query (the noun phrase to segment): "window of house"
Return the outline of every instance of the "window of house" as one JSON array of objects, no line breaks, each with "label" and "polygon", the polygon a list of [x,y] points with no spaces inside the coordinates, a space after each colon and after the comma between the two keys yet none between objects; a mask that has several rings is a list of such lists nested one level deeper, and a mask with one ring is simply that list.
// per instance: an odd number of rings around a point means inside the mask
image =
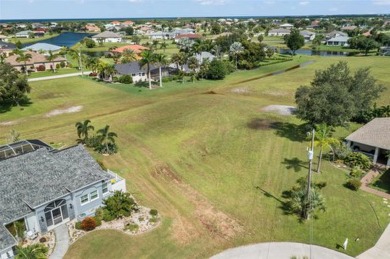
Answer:
[{"label": "window of house", "polygon": [[139,73],[139,76],[142,76],[142,73]]},{"label": "window of house", "polygon": [[91,201],[94,200],[98,198],[98,191],[96,190],[90,193],[90,197]]},{"label": "window of house", "polygon": [[142,76],[145,76],[145,73],[142,73]]},{"label": "window of house", "polygon": [[103,183],[102,186],[102,193],[104,194],[108,192],[108,183]]},{"label": "window of house", "polygon": [[84,204],[90,201],[89,200],[88,194],[86,194],[80,197],[81,204]]},{"label": "window of house", "polygon": [[135,76],[137,75],[134,73],[132,73],[133,78]]}]

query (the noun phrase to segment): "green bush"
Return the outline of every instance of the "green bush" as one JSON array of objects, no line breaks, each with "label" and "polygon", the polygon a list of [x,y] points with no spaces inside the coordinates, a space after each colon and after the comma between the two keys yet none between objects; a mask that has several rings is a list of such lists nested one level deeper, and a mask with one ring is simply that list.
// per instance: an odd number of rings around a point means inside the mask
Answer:
[{"label": "green bush", "polygon": [[81,222],[79,221],[75,223],[75,228],[79,230],[83,229],[81,227]]},{"label": "green bush", "polygon": [[158,211],[155,209],[151,209],[149,213],[149,214],[153,216],[157,216],[158,215]]},{"label": "green bush", "polygon": [[98,217],[97,218],[96,216],[92,218],[94,219],[96,223],[96,227],[103,225],[102,224],[102,218]]},{"label": "green bush", "polygon": [[172,77],[170,76],[166,77],[163,77],[162,80],[163,83],[167,83],[171,81],[172,81]]},{"label": "green bush", "polygon": [[131,75],[124,75],[119,78],[119,82],[123,84],[131,84],[133,83],[133,79],[132,79]]},{"label": "green bush", "polygon": [[[114,194],[105,200],[103,202],[105,206],[104,211],[104,217],[113,218],[110,220],[122,217],[126,217],[130,216],[132,212],[137,210],[138,208],[136,203],[129,193],[125,193],[120,191],[115,191]],[[109,221],[104,218],[102,220]],[[109,216],[107,215],[105,214],[109,214]]]},{"label": "green bush", "polygon": [[350,176],[354,178],[358,178],[360,179],[363,173],[360,169],[360,168],[359,168],[356,167],[352,168],[349,174]]},{"label": "green bush", "polygon": [[360,180],[355,178],[348,180],[346,184],[346,187],[352,190],[356,191],[360,188],[361,184]]},{"label": "green bush", "polygon": [[352,152],[346,156],[344,160],[345,164],[352,168],[358,167],[364,170],[366,170],[370,169],[372,163],[368,157],[362,153],[358,152]]},{"label": "green bush", "polygon": [[132,224],[130,223],[125,226],[125,230],[128,230],[133,232],[138,230],[139,228],[140,227],[136,224]]}]

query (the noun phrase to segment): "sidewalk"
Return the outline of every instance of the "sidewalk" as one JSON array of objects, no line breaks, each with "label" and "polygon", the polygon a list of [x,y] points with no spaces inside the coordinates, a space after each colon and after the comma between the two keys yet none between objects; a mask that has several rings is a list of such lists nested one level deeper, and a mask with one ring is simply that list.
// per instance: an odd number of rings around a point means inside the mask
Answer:
[{"label": "sidewalk", "polygon": [[372,181],[373,179],[379,175],[379,172],[371,170],[361,179],[362,187],[361,185],[360,189],[367,192],[390,200],[390,194],[384,192],[368,187],[368,186]]},{"label": "sidewalk", "polygon": [[69,245],[69,236],[67,224],[63,224],[55,228],[56,243],[55,246],[53,253],[50,255],[49,259],[62,259],[66,253],[68,249]]},{"label": "sidewalk", "polygon": [[[28,82],[41,81],[45,80],[49,80],[63,78],[70,77],[81,76],[81,72],[76,72],[78,73],[73,73],[60,75],[46,76],[47,77],[32,78],[28,79]],[[83,72],[84,76],[88,76],[87,75],[92,72],[90,71],[87,71]]]},{"label": "sidewalk", "polygon": [[[326,248],[314,245],[310,245],[306,244],[289,242],[273,242],[269,243],[262,243],[251,245],[243,246],[226,250],[210,258],[213,259],[275,259],[273,258],[282,259],[290,259],[295,256],[297,258],[304,258],[306,257],[312,259],[352,259],[354,258],[345,254]],[[379,258],[386,258],[384,257],[376,257]]]}]

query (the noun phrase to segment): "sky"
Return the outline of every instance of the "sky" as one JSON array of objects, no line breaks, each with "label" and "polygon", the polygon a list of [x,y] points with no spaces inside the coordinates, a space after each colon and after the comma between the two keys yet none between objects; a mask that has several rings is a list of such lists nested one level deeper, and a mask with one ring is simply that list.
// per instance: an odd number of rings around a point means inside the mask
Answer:
[{"label": "sky", "polygon": [[131,18],[154,17],[212,17],[235,16],[272,16],[317,15],[358,14],[390,14],[390,0],[0,0],[0,20],[5,19],[45,19],[68,18]]}]

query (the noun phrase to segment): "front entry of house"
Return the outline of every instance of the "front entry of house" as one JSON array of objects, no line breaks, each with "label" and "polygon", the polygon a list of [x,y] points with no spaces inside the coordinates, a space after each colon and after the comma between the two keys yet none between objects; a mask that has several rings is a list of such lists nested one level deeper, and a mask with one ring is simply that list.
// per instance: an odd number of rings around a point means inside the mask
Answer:
[{"label": "front entry of house", "polygon": [[64,221],[66,221],[69,219],[68,210],[66,202],[66,200],[62,199],[53,202],[47,205],[44,210],[47,227],[49,229],[51,229],[58,225]]}]

